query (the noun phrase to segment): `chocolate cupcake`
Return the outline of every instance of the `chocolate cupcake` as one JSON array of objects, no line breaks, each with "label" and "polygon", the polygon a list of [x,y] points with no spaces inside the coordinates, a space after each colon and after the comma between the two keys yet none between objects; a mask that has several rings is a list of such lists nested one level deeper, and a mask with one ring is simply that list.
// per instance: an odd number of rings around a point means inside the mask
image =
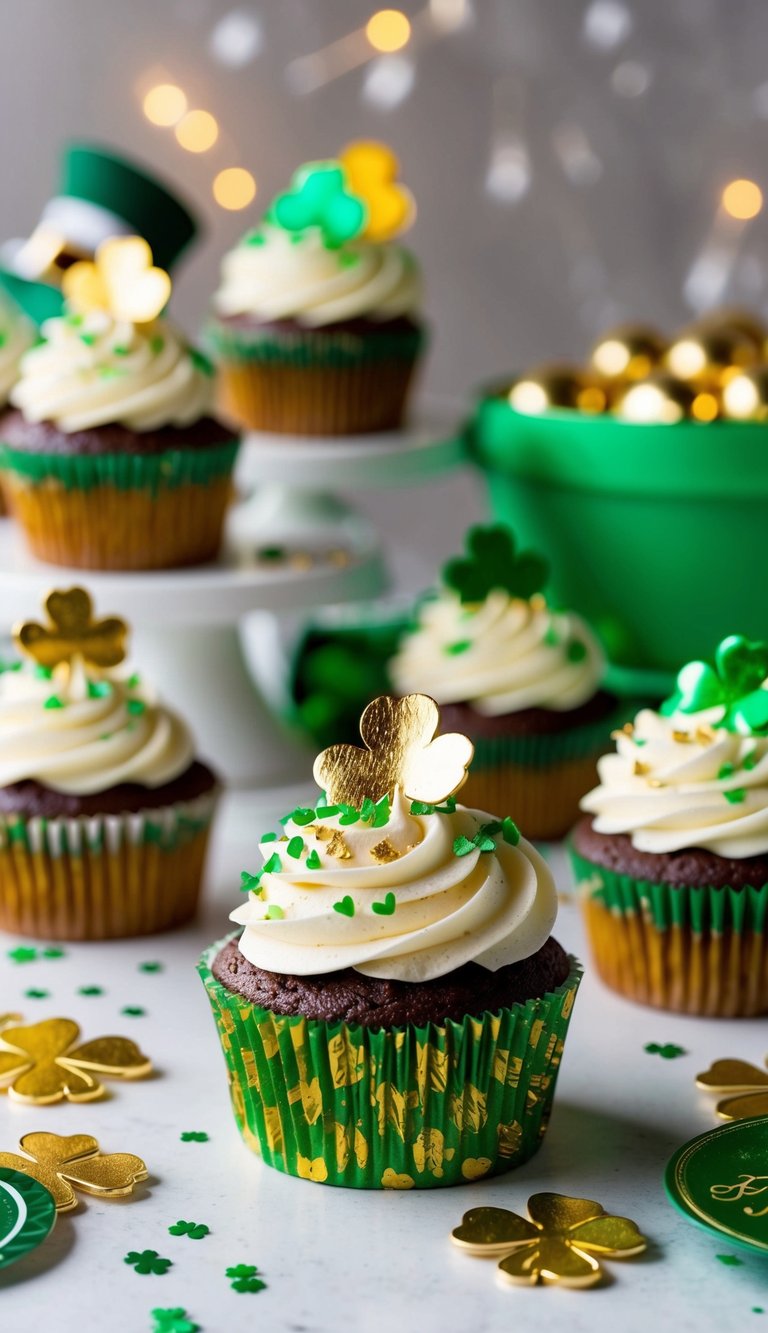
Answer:
[{"label": "chocolate cupcake", "polygon": [[213,300],[215,313],[207,328],[207,340],[220,372],[220,406],[225,415],[249,429],[311,436],[357,434],[393,429],[401,424],[416,362],[426,339],[420,318],[421,286],[415,258],[390,239],[411,214],[410,198],[395,182],[397,160],[382,144],[351,145],[338,160],[306,164],[294,176],[289,192],[275,199],[262,220],[223,260],[221,285]]},{"label": "chocolate cupcake", "polygon": [[542,593],[549,572],[545,561],[530,552],[517,552],[514,535],[500,525],[471,528],[466,537],[467,556],[453,559],[444,567],[440,591],[422,603],[416,628],[406,633],[390,666],[392,681],[401,693],[424,688],[440,703],[445,725],[469,735],[476,752],[466,790],[467,800],[482,809],[512,808],[529,836],[541,839],[563,837],[578,816],[578,802],[595,779],[597,758],[625,709],[601,684],[606,661],[595,637],[580,616],[551,608]]},{"label": "chocolate cupcake", "polygon": [[316,807],[296,809],[282,821],[282,835],[264,834],[259,845],[263,866],[241,877],[249,900],[231,915],[245,930],[211,947],[199,964],[221,1036],[236,1119],[247,1143],[278,1169],[316,1181],[367,1188],[443,1186],[506,1170],[533,1154],[546,1128],[567,1024],[580,972],[550,935],[556,913],[556,891],[547,865],[512,822],[458,806],[450,790],[461,785],[473,748],[465,738],[451,733],[435,738],[438,708],[424,696],[376,699],[364,713],[360,728],[368,749],[335,745],[318,757],[314,776],[325,791]]},{"label": "chocolate cupcake", "polygon": [[212,371],[205,358],[189,347],[166,321],[157,317],[170,291],[170,279],[151,265],[151,252],[140,238],[122,238],[100,246],[95,264],[76,263],[63,275],[69,313],[42,324],[43,342],[23,358],[20,378],[10,396],[14,409],[0,417],[0,481],[35,556],[52,563],[98,569],[150,569],[205,562],[218,553],[237,445],[232,431],[211,417]]},{"label": "chocolate cupcake", "polygon": [[123,660],[127,627],[115,617],[95,622],[87,591],[78,588],[52,593],[46,601],[47,623],[26,622],[17,632],[17,643],[29,659],[5,663],[0,670],[0,929],[44,939],[91,940],[146,934],[179,926],[195,914],[209,829],[219,789],[213,772],[196,758],[191,734],[182,719],[156,699],[139,674],[115,671]]},{"label": "chocolate cupcake", "polygon": [[572,856],[596,967],[607,985],[639,1003],[696,1015],[735,1017],[768,1013],[768,646],[733,635],[718,646],[714,665],[691,662],[678,675],[678,691],[658,712],[646,709],[616,734],[616,753],[603,756],[598,765],[600,784],[581,801],[586,814],[572,834]]}]

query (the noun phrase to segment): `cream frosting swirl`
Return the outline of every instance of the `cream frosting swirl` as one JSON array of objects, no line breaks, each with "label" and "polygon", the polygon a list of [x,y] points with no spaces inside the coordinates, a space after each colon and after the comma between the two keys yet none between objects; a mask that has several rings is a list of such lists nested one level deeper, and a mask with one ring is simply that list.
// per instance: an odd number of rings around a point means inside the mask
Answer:
[{"label": "cream frosting swirl", "polygon": [[317,227],[298,233],[289,233],[264,221],[258,231],[247,236],[222,259],[222,282],[214,297],[215,308],[221,316],[249,315],[263,322],[291,318],[308,327],[324,326],[359,317],[382,321],[416,314],[421,304],[421,281],[416,263],[410,253],[394,243],[379,244],[357,239],[337,249],[327,248]]},{"label": "cream frosting swirl", "polygon": [[[277,853],[282,869],[263,872],[258,891],[249,893],[248,901],[231,914],[231,919],[246,926],[238,947],[252,964],[274,972],[302,975],[324,974],[351,967],[366,975],[417,983],[436,978],[472,961],[492,971],[535,954],[549,936],[557,912],[556,892],[550,871],[540,854],[524,839],[511,846],[497,833],[493,850],[456,855],[453,842],[461,836],[471,839],[490,816],[458,806],[453,813],[410,814],[410,804],[396,794],[387,824],[379,828],[360,822],[342,827],[338,815],[318,817],[310,827],[290,821],[284,826],[288,842],[263,841],[259,848],[266,861]],[[373,904],[387,904],[387,894],[393,894],[394,910],[387,914],[374,913]],[[287,849],[294,838],[301,838],[302,850],[295,858]],[[305,862],[315,852],[321,868],[310,869]],[[385,842],[387,861],[372,850]],[[333,857],[334,838],[344,840],[335,847],[345,858]]]},{"label": "cream frosting swirl", "polygon": [[502,590],[492,590],[479,606],[464,606],[457,595],[446,589],[422,606],[417,629],[405,636],[389,668],[395,687],[401,695],[424,690],[440,704],[468,702],[483,715],[496,716],[533,707],[562,711],[574,709],[592,697],[599,685],[605,666],[602,650],[586,624],[576,614],[552,611],[540,596],[529,600],[513,598]]},{"label": "cream frosting swirl", "polygon": [[9,398],[29,421],[52,421],[66,434],[116,422],[141,433],[169,426],[182,427],[193,423],[209,412],[212,402],[212,377],[202,369],[200,359],[169,324],[160,319],[145,327],[118,321],[101,310],[81,316],[66,316],[45,321],[41,330],[45,341],[23,356],[19,380]]},{"label": "cream frosting swirl", "polygon": [[7,402],[10,392],[18,378],[21,359],[35,342],[35,332],[31,324],[17,308],[4,296],[0,295],[0,406]]},{"label": "cream frosting swirl", "polygon": [[51,679],[26,662],[17,669],[4,669],[0,675],[0,787],[31,778],[57,791],[82,796],[101,792],[122,783],[136,783],[154,789],[180,776],[194,760],[194,742],[186,725],[175,713],[157,701],[138,677],[89,679],[81,667],[59,668]]},{"label": "cream frosting swirl", "polygon": [[720,706],[692,714],[678,712],[665,717],[650,709],[639,712],[632,727],[617,735],[616,753],[603,756],[598,763],[599,785],[582,800],[581,808],[594,816],[594,828],[599,834],[627,834],[638,851],[667,854],[689,848],[703,848],[724,857],[737,859],[768,853],[768,737],[738,734],[719,726],[724,710]]}]

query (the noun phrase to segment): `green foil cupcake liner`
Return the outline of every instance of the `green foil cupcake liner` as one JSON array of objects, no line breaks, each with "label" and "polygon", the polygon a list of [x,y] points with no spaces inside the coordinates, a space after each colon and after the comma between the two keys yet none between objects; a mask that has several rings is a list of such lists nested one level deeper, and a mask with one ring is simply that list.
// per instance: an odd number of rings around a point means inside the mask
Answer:
[{"label": "green foil cupcake liner", "polygon": [[244,1140],[265,1162],[288,1174],[322,1183],[359,1188],[420,1188],[448,1186],[511,1170],[534,1155],[546,1131],[568,1024],[582,969],[573,958],[568,979],[553,992],[500,1011],[438,1025],[378,1029],[276,1015],[227,990],[211,973],[211,962],[227,941],[222,939],[205,952],[198,966],[212,1006],[226,1062],[235,1118]]},{"label": "green foil cupcake liner", "polygon": [[634,716],[637,709],[633,701],[617,701],[617,709],[597,721],[544,734],[504,735],[489,737],[473,735],[474,754],[472,765],[472,772],[512,764],[541,769],[565,762],[581,759],[593,754],[597,757],[605,752],[613,730]]},{"label": "green foil cupcake liner", "polygon": [[171,450],[155,454],[107,453],[93,454],[40,453],[16,449],[0,442],[0,468],[14,472],[34,485],[54,480],[67,490],[89,490],[95,487],[111,486],[121,491],[136,489],[147,490],[154,494],[188,484],[205,485],[211,481],[229,475],[233,469],[238,446],[237,440],[213,446]]},{"label": "green foil cupcake liner", "polygon": [[207,348],[214,360],[291,366],[296,368],[323,367],[350,367],[365,363],[399,360],[412,362],[425,346],[426,334],[422,327],[387,332],[385,328],[358,333],[333,328],[291,329],[278,332],[273,328],[265,328],[211,321],[205,330],[204,339]]}]

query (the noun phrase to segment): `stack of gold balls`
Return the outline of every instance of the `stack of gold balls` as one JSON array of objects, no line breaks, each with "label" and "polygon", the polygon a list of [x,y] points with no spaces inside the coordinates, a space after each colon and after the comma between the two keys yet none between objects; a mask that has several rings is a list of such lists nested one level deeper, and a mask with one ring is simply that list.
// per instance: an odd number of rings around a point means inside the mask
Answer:
[{"label": "stack of gold balls", "polygon": [[589,414],[610,413],[627,422],[673,424],[685,420],[707,423],[722,419],[768,422],[768,334],[758,319],[746,311],[716,310],[667,340],[649,326],[621,326],[599,337],[591,352],[589,365],[583,369],[565,364],[542,364],[519,378],[506,393],[509,403],[518,412],[536,416],[554,408],[574,409]]}]

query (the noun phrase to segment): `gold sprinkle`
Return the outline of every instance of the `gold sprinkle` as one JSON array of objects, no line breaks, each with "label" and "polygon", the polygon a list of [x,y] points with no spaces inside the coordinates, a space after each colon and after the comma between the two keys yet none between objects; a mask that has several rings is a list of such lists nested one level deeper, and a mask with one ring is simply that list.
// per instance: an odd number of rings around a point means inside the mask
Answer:
[{"label": "gold sprinkle", "polygon": [[399,854],[388,839],[385,838],[370,849],[370,854],[376,862],[381,864],[390,862],[398,859]]},{"label": "gold sprinkle", "polygon": [[701,743],[706,745],[712,743],[715,739],[715,734],[713,729],[708,726],[699,726],[696,730],[696,738]]},{"label": "gold sprinkle", "polygon": [[547,607],[546,598],[540,593],[535,593],[530,597],[529,602],[530,606],[533,611],[544,611]]},{"label": "gold sprinkle", "polygon": [[648,778],[648,786],[655,788],[662,788],[665,784],[661,780],[657,779],[652,779]]},{"label": "gold sprinkle", "polygon": [[689,732],[678,730],[673,730],[672,736],[675,741],[681,743],[693,743],[694,737]]},{"label": "gold sprinkle", "polygon": [[637,760],[634,762],[634,775],[639,776],[646,776],[651,770],[650,765]]},{"label": "gold sprinkle", "polygon": [[621,729],[615,730],[610,733],[612,739],[616,740],[621,739],[626,736],[632,737],[634,733],[634,724],[628,721]]},{"label": "gold sprinkle", "polygon": [[322,826],[310,826],[317,840],[321,842],[329,842],[333,837],[335,832],[336,831],[329,827],[320,825]]},{"label": "gold sprinkle", "polygon": [[351,853],[345,841],[344,836],[339,830],[332,830],[330,839],[327,841],[326,850],[327,854],[333,858],[342,860],[351,859]]}]

